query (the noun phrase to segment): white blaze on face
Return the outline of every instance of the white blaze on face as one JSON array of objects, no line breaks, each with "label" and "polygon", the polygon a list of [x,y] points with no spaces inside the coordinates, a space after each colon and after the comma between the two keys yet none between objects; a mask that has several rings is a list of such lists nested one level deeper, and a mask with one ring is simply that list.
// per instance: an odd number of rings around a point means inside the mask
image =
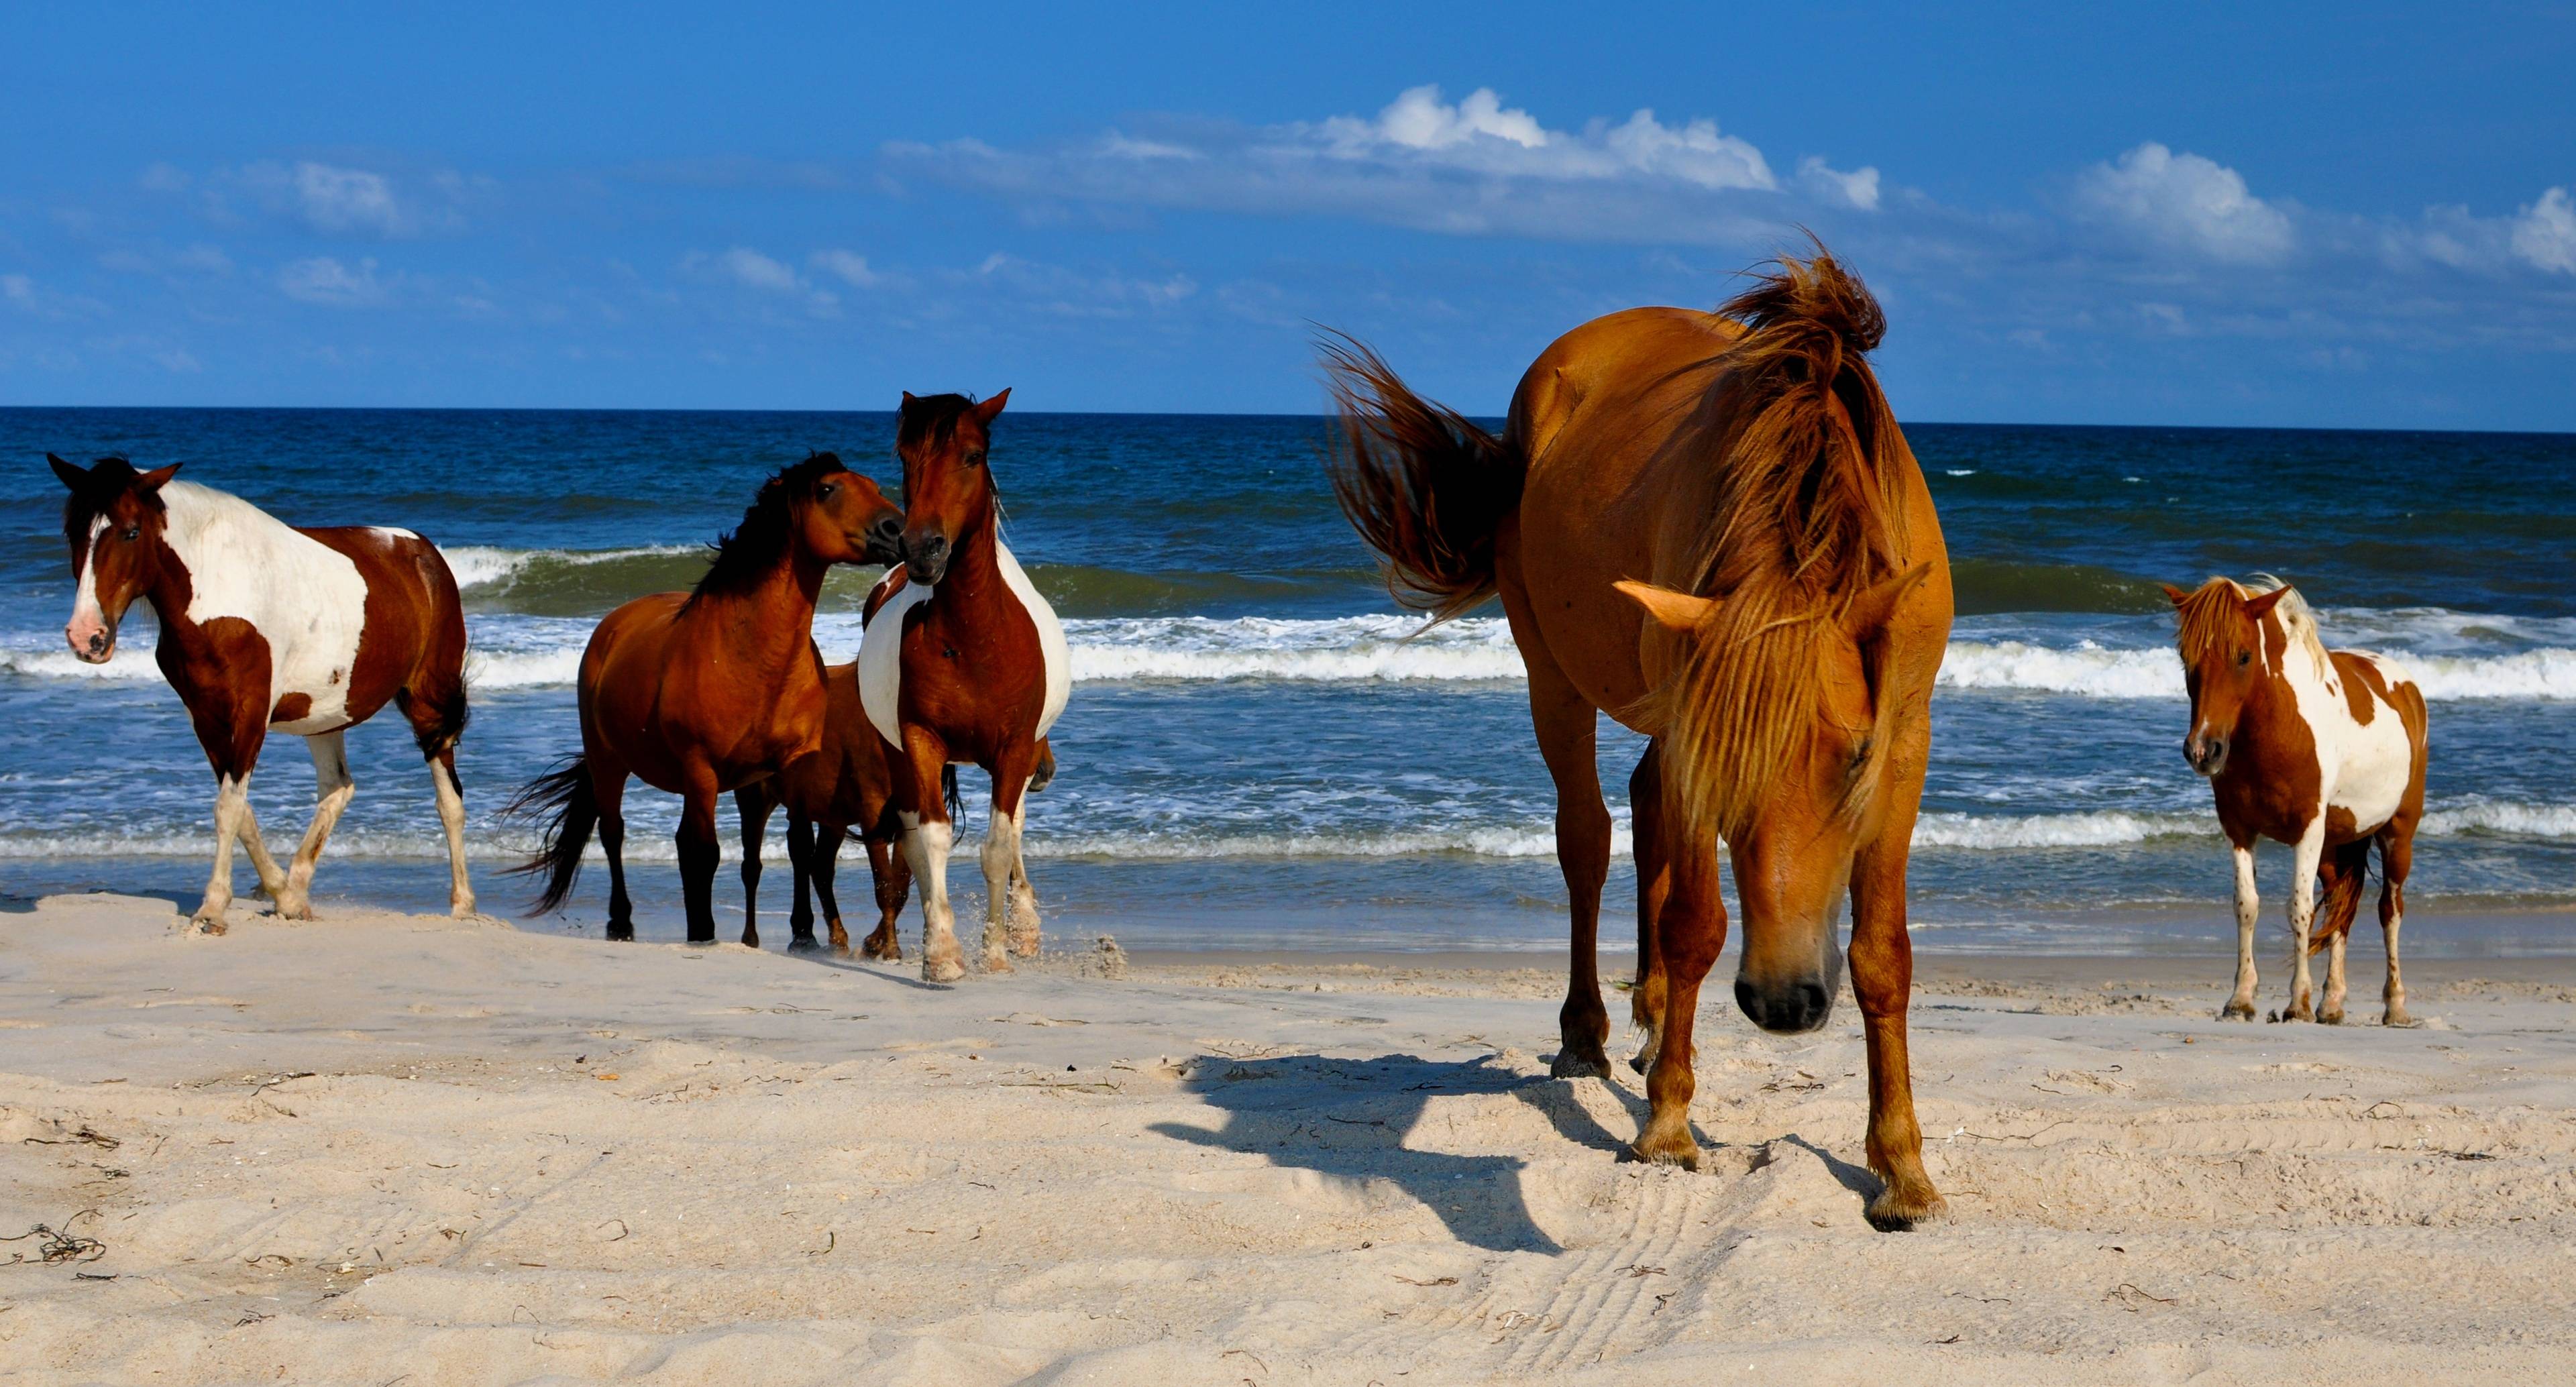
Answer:
[{"label": "white blaze on face", "polygon": [[105,631],[106,623],[98,596],[96,575],[100,542],[109,525],[108,516],[98,515],[91,521],[79,574],[74,609],[66,628],[66,639],[75,652],[86,658],[91,638]]}]

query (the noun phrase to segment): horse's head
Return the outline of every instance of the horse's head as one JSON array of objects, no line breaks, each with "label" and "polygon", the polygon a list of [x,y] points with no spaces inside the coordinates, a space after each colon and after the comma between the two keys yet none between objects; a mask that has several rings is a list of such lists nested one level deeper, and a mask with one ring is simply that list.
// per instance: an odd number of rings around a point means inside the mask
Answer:
[{"label": "horse's head", "polygon": [[796,512],[802,548],[829,562],[891,565],[900,561],[904,518],[902,511],[883,495],[875,480],[842,468],[833,454],[818,454],[828,464],[806,479],[806,494]]},{"label": "horse's head", "polygon": [[1826,1023],[1839,982],[1838,918],[1857,850],[1878,831],[1892,777],[1880,774],[1897,738],[1889,633],[1901,600],[1931,569],[1926,563],[1865,590],[1841,607],[1783,618],[1752,603],[1696,596],[1644,583],[1617,583],[1662,632],[1663,661],[1649,661],[1650,677],[1661,676],[1664,727],[1659,742],[1667,839],[1685,852],[1711,828],[1724,839],[1733,866],[1742,918],[1736,1001],[1750,1020],[1773,1032],[1810,1032]]},{"label": "horse's head", "polygon": [[2183,748],[2186,761],[2203,776],[2216,776],[2224,769],[2246,705],[2260,687],[2281,670],[2289,635],[2271,619],[2275,608],[2293,590],[2284,585],[2257,594],[2229,579],[2213,577],[2193,592],[2162,585],[2179,614],[2178,644],[2191,703],[2191,721]]},{"label": "horse's head", "polygon": [[955,393],[921,398],[905,392],[899,414],[897,450],[903,471],[906,522],[902,550],[912,581],[933,585],[943,578],[954,552],[978,529],[991,523],[996,495],[987,466],[991,422],[1004,410],[1010,391],[1006,389],[979,403]]},{"label": "horse's head", "polygon": [[166,508],[158,492],[178,472],[178,463],[141,473],[122,457],[103,458],[87,471],[49,452],[50,467],[70,491],[63,522],[76,584],[75,608],[64,632],[75,655],[87,663],[104,663],[113,655],[118,625],[129,605],[158,581],[165,551],[163,542]]}]

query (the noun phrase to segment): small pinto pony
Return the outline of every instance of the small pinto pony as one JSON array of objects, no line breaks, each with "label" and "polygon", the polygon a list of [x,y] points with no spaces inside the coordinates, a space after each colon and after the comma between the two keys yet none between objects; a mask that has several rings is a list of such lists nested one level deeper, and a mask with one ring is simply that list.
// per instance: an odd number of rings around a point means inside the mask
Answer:
[{"label": "small pinto pony", "polygon": [[863,636],[858,675],[865,715],[890,746],[894,800],[913,874],[921,885],[924,922],[923,977],[934,982],[955,981],[966,971],[944,882],[954,826],[941,792],[944,772],[953,762],[978,764],[992,777],[991,819],[980,855],[988,892],[981,961],[987,971],[1009,971],[1005,950],[1030,958],[1040,949],[1040,920],[1020,849],[1025,790],[1040,766],[1042,741],[1070,697],[1069,653],[1062,626],[1001,539],[999,498],[988,466],[991,429],[1011,393],[1005,390],[980,403],[961,395],[903,396],[896,443],[904,475],[904,567]]},{"label": "small pinto pony", "polygon": [[[2325,649],[2309,606],[2295,590],[2270,577],[2243,584],[2214,576],[2194,592],[2164,586],[2179,615],[2178,644],[2192,706],[2184,758],[2211,783],[2219,819],[2233,850],[2239,950],[2235,987],[2221,1017],[2252,1020],[2257,984],[2253,945],[2258,907],[2252,847],[2266,836],[2295,849],[2288,916],[2295,949],[2290,1003],[2272,1019],[2340,1023],[2344,1018],[2346,944],[2366,882],[2369,849],[2378,844],[2383,881],[2378,907],[2387,953],[2383,1024],[2409,1025],[2399,959],[2399,936],[2414,833],[2421,818],[2428,752],[2426,703],[2403,667],[2384,655]],[[2311,1001],[2310,955],[2331,948],[2322,1012]],[[2314,919],[2320,878],[2326,915],[2320,927]]]},{"label": "small pinto pony", "polygon": [[1881,1229],[1905,1228],[1946,1211],[1922,1164],[1906,1050],[1911,967],[1905,878],[1930,743],[1929,701],[1954,611],[1948,565],[1932,498],[1865,357],[1883,335],[1882,313],[1858,280],[1819,248],[1811,260],[1786,258],[1717,313],[1644,307],[1599,318],[1556,340],[1523,375],[1499,437],[1412,393],[1374,353],[1345,336],[1322,348],[1342,422],[1330,476],[1344,513],[1385,562],[1396,598],[1446,620],[1498,593],[1527,668],[1536,741],[1558,789],[1557,848],[1572,904],[1572,970],[1554,1073],[1606,1076],[1608,1027],[1594,950],[1613,827],[1595,773],[1596,714],[1604,712],[1652,739],[1630,783],[1639,892],[1640,977],[1632,999],[1652,1106],[1633,1156],[1694,1167],[1692,1035],[1701,985],[1726,940],[1717,848],[1730,854],[1745,923],[1735,1000],[1765,1030],[1807,1032],[1824,1025],[1839,982],[1838,915],[1847,889],[1853,914],[1849,962],[1865,1030],[1870,1095],[1866,1161],[1884,1182],[1867,1215]]},{"label": "small pinto pony", "polygon": [[[86,470],[48,453],[52,469],[70,492],[64,520],[78,596],[65,635],[78,659],[101,664],[112,658],[120,619],[136,598],[149,602],[160,624],[155,660],[185,704],[217,780],[215,861],[192,928],[221,935],[232,893],[232,846],[240,839],[279,918],[312,918],[308,892],[323,845],[355,792],[344,753],[344,732],[392,702],[410,723],[429,768],[450,857],[452,915],[476,913],[463,846],[464,811],[453,757],[469,713],[463,669],[467,638],[456,582],[436,546],[409,530],[372,527],[292,528],[234,495],[174,479],[178,464],[140,473],[122,458],[105,458]],[[270,730],[305,736],[317,772],[317,811],[287,870],[281,873],[261,838],[246,788]]]},{"label": "small pinto pony", "polygon": [[[719,795],[767,777],[821,745],[827,699],[821,662],[810,636],[816,600],[828,568],[835,563],[892,562],[903,519],[873,481],[848,471],[833,454],[819,453],[770,477],[734,531],[720,539],[707,572],[691,592],[653,594],[624,603],[601,621],[584,652],[577,685],[583,750],[519,791],[508,813],[552,815],[540,851],[514,871],[545,877],[532,914],[560,909],[578,876],[583,848],[596,827],[611,879],[607,937],[633,939],[631,904],[624,881],[622,797],[630,774],[685,799],[676,839],[690,943],[713,943],[712,883],[720,855],[715,820]],[[747,898],[743,944],[757,946],[756,916]]]}]

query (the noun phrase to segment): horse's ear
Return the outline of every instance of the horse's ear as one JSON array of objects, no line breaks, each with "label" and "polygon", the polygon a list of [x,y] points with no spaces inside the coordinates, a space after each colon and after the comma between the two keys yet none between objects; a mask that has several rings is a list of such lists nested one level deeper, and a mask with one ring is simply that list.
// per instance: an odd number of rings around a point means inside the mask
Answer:
[{"label": "horse's ear", "polygon": [[1931,564],[1927,561],[1912,567],[1895,577],[1881,582],[1865,590],[1855,598],[1843,618],[1843,628],[1856,642],[1874,639],[1887,625],[1904,596],[1930,572]]},{"label": "horse's ear", "polygon": [[1011,391],[1006,388],[976,405],[975,410],[980,423],[988,427],[991,423],[1004,409]]},{"label": "horse's ear", "polygon": [[2287,585],[2249,599],[2246,604],[2246,613],[2250,618],[2259,621],[2277,605],[2292,589]]},{"label": "horse's ear", "polygon": [[2172,604],[2178,608],[2182,606],[2188,601],[2190,594],[2177,586],[2167,583],[2160,583],[2159,586]]},{"label": "horse's ear", "polygon": [[88,474],[84,469],[49,452],[46,458],[53,472],[66,487],[77,493],[84,488],[88,480]]},{"label": "horse's ear", "polygon": [[156,492],[176,475],[182,464],[174,463],[169,465],[140,474],[135,481],[136,490],[145,496]]},{"label": "horse's ear", "polygon": [[916,397],[909,390],[901,392],[901,410],[908,410],[917,403]]},{"label": "horse's ear", "polygon": [[1642,582],[1624,580],[1613,583],[1616,589],[1642,607],[1650,619],[1669,630],[1679,633],[1688,633],[1695,630],[1704,618],[1717,604],[1713,600]]}]

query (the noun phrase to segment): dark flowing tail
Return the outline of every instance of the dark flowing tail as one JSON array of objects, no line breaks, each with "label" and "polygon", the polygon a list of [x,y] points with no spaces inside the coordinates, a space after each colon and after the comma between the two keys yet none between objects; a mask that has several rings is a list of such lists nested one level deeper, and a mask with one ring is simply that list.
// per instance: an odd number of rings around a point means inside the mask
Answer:
[{"label": "dark flowing tail", "polygon": [[504,818],[550,816],[540,850],[527,861],[507,870],[510,875],[545,875],[545,887],[527,913],[531,916],[549,914],[563,907],[581,871],[582,856],[598,820],[598,802],[585,756],[576,754],[560,759],[552,770],[525,784],[503,809]]},{"label": "dark flowing tail", "polygon": [[1329,333],[1317,344],[1328,386],[1339,412],[1339,427],[1325,466],[1339,506],[1361,536],[1384,560],[1388,589],[1398,602],[1445,622],[1473,608],[1495,592],[1494,535],[1520,498],[1526,465],[1505,442],[1452,410],[1414,394],[1372,349],[1348,335]]},{"label": "dark flowing tail", "polygon": [[2327,888],[2312,917],[2309,952],[2313,955],[2329,948],[2336,937],[2350,932],[2367,885],[2370,840],[2364,839],[2328,849],[2334,870],[2327,879]]}]

